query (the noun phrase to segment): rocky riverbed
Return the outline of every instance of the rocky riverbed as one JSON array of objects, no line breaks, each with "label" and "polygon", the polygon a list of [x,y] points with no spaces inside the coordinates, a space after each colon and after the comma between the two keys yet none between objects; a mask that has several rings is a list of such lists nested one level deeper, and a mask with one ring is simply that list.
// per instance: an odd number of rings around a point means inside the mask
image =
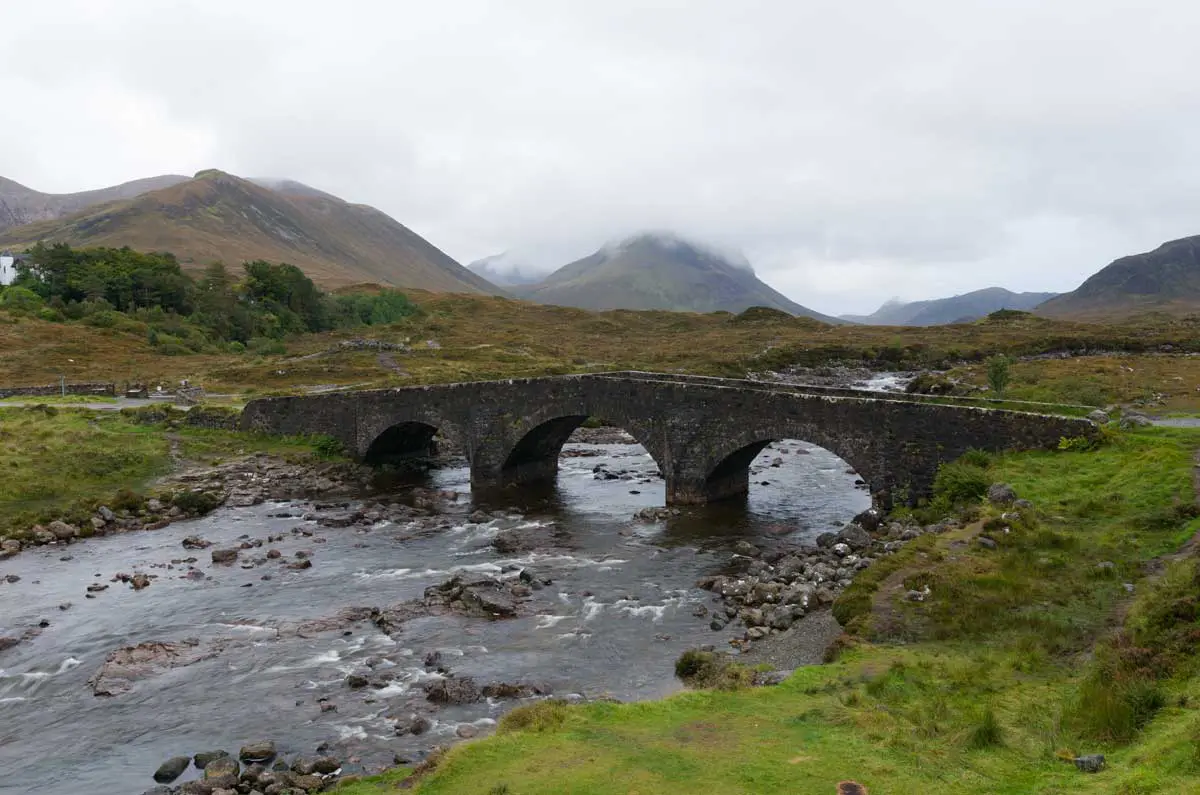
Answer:
[{"label": "rocky riverbed", "polygon": [[[270,458],[252,458],[180,477],[178,488],[216,495],[224,505],[202,519],[173,515],[165,503],[114,517],[90,540],[59,536],[0,563],[0,645],[0,791],[141,793],[159,785],[185,792],[320,789],[336,776],[375,771],[397,760],[419,760],[432,748],[489,732],[506,709],[550,694],[567,699],[659,697],[678,689],[671,666],[683,649],[704,645],[769,648],[789,637],[785,623],[816,627],[832,594],[907,532],[885,528],[865,542],[844,524],[867,507],[870,499],[843,462],[820,449],[792,441],[773,446],[754,465],[754,487],[747,503],[678,511],[662,509],[663,484],[645,451],[607,429],[567,446],[556,492],[516,495],[504,506],[471,503],[465,466],[452,466],[364,498],[362,472],[353,467],[298,471]],[[269,765],[232,751],[267,738],[276,744]],[[238,771],[198,765],[196,755],[226,748]],[[152,518],[153,532],[126,532]]]}]

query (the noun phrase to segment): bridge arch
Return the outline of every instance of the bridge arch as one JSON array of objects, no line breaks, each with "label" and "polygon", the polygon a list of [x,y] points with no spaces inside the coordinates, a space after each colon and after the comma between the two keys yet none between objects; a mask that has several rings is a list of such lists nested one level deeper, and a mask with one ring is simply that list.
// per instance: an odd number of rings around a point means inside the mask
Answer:
[{"label": "bridge arch", "polygon": [[[531,412],[516,423],[506,435],[508,441],[490,462],[482,458],[473,469],[473,480],[506,486],[555,481],[562,449],[574,431],[590,418],[599,418],[625,431],[647,450],[661,471],[666,474],[667,457],[663,445],[657,444],[652,425],[643,418],[637,418],[604,407],[570,406],[542,407]],[[475,469],[479,470],[479,477],[475,477]]]},{"label": "bridge arch", "polygon": [[749,487],[750,465],[760,453],[772,443],[788,439],[806,442],[823,448],[846,462],[868,485],[875,500],[889,504],[892,485],[886,462],[887,457],[876,441],[866,436],[842,433],[810,422],[783,419],[778,421],[753,423],[734,431],[711,436],[694,443],[686,456],[689,465],[669,484],[668,503],[706,503],[747,494]]},{"label": "bridge arch", "polygon": [[439,436],[461,443],[465,440],[455,423],[446,419],[436,412],[425,410],[382,415],[375,417],[360,426],[358,437],[358,457],[365,463],[373,465],[383,464],[401,459],[428,456],[437,453],[435,438]]}]

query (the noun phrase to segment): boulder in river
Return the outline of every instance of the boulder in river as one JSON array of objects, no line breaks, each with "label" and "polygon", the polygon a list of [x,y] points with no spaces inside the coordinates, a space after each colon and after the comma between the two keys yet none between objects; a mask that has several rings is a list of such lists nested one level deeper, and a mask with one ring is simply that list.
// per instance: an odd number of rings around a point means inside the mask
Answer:
[{"label": "boulder in river", "polygon": [[203,751],[193,756],[192,761],[197,770],[203,770],[209,765],[210,761],[224,757],[228,757],[229,751]]},{"label": "boulder in river", "polygon": [[211,554],[211,559],[214,564],[231,564],[238,559],[239,550],[235,548],[227,549],[214,549]]},{"label": "boulder in river", "polygon": [[79,530],[74,526],[66,523],[60,520],[54,520],[47,526],[47,530],[58,540],[69,540],[78,536]]},{"label": "boulder in river", "polygon": [[176,780],[188,767],[191,763],[191,759],[186,756],[177,756],[167,760],[160,766],[153,775],[154,780],[161,784],[168,784]]},{"label": "boulder in river", "polygon": [[423,687],[428,701],[446,705],[460,705],[478,702],[482,697],[481,689],[471,677],[456,677],[452,676],[428,682]]},{"label": "boulder in river", "polygon": [[145,679],[175,668],[187,666],[216,656],[219,650],[215,648],[202,646],[198,640],[189,639],[177,642],[149,642],[118,649],[110,653],[101,667],[88,681],[95,696],[113,696],[129,691],[138,680]]},{"label": "boulder in river", "polygon": [[432,728],[432,721],[423,715],[413,714],[404,718],[398,719],[394,726],[394,731],[397,736],[405,736],[409,735],[418,736],[424,734]]},{"label": "boulder in river", "polygon": [[249,743],[245,745],[240,749],[239,756],[240,760],[245,763],[266,763],[275,758],[277,752],[275,742],[268,740],[263,740]]},{"label": "boulder in river", "polygon": [[236,787],[238,776],[240,772],[239,762],[231,756],[225,756],[210,761],[204,769],[204,780],[211,783],[215,786],[224,786],[224,782],[230,778],[233,778],[233,786]]}]

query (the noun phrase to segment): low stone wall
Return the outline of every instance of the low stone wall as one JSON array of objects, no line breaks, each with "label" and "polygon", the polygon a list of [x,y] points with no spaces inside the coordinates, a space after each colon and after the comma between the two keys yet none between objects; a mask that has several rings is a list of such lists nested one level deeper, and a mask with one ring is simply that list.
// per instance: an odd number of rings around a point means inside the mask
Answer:
[{"label": "low stone wall", "polygon": [[41,386],[13,387],[0,387],[0,399],[15,397],[51,397],[65,395],[104,396],[114,397],[116,393],[116,387],[114,383],[76,383],[56,384]]}]

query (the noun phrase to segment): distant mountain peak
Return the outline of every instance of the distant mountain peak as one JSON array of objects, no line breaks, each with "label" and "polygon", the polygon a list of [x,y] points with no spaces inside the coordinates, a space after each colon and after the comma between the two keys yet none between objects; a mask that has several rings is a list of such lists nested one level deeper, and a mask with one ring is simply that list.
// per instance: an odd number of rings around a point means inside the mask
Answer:
[{"label": "distant mountain peak", "polygon": [[1029,310],[1054,297],[1054,293],[1016,293],[1000,287],[990,287],[946,298],[907,302],[894,298],[887,301],[871,315],[847,315],[845,319],[870,325],[923,326],[938,325],[965,322],[981,318],[1001,309]]},{"label": "distant mountain peak", "polygon": [[641,232],[609,243],[592,254],[569,264],[549,275],[541,283],[513,292],[539,302],[598,310],[618,309],[710,312],[719,311],[740,312],[755,306],[766,307],[831,323],[841,322],[797,304],[759,280],[743,256],[732,256],[706,244],[697,243],[670,232]]},{"label": "distant mountain peak", "polygon": [[714,245],[690,239],[669,230],[645,230],[629,236],[609,241],[599,250],[611,257],[617,256],[622,252],[638,246],[654,246],[669,250],[689,250],[705,256],[720,260],[734,267],[754,273],[754,269],[749,261],[741,252],[724,250]]}]

